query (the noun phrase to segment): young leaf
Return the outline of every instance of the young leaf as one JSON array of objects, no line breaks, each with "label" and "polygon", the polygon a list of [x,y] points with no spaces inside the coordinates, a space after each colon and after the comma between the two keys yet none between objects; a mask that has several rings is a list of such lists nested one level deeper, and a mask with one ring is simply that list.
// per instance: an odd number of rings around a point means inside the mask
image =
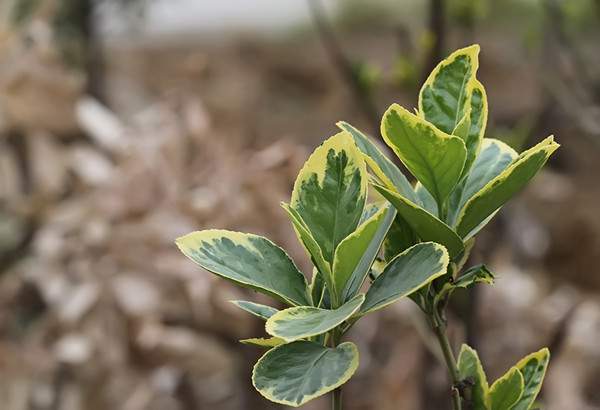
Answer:
[{"label": "young leaf", "polygon": [[352,316],[360,307],[366,298],[362,293],[355,297],[338,308],[333,310],[324,309],[307,306],[296,307],[283,310],[272,316],[266,323],[266,329],[267,333],[273,336],[278,337],[290,342],[322,334],[334,328],[342,323]]},{"label": "young leaf", "polygon": [[475,410],[486,410],[486,397],[488,393],[489,387],[483,367],[476,351],[467,345],[463,343],[458,359],[458,366],[461,379],[466,380],[471,387],[471,398],[472,408]]},{"label": "young leaf", "polygon": [[336,247],[343,239],[355,230],[361,217],[365,202],[368,178],[365,163],[352,138],[348,132],[341,132],[327,140],[313,152],[298,175],[295,183],[290,205],[298,214],[322,250],[323,256],[327,262],[332,263]]},{"label": "young leaf", "polygon": [[339,296],[339,300],[343,302],[348,300],[356,295],[363,283],[387,233],[396,214],[395,209],[388,205],[380,209],[340,243],[335,253],[333,268],[334,286]]},{"label": "young leaf", "polygon": [[297,341],[292,343],[279,346],[269,351],[258,361],[254,367],[252,378],[254,387],[267,399],[274,402],[294,407],[298,407],[315,398],[325,394],[340,386],[350,379],[358,367],[359,359],[358,351],[354,343],[346,342],[335,348],[329,348],[316,343],[305,341]]},{"label": "young leaf", "polygon": [[439,205],[443,204],[459,179],[465,162],[466,154],[465,145],[461,138],[444,133],[423,119],[411,113],[397,104],[392,104],[384,114],[381,127],[383,138],[414,176],[420,181],[436,200]]},{"label": "young leaf", "polygon": [[516,366],[522,374],[524,379],[524,389],[523,394],[511,410],[529,410],[533,405],[542,385],[550,357],[549,349],[545,348],[537,352],[531,354],[520,360]]},{"label": "young leaf", "polygon": [[470,118],[468,131],[463,139],[467,149],[467,156],[461,178],[468,174],[479,152],[482,140],[483,140],[486,128],[488,115],[488,110],[487,95],[483,86],[479,81],[475,79],[470,84],[468,88],[470,108],[468,113]]},{"label": "young leaf", "polygon": [[[287,204],[281,202],[281,205],[288,215],[294,227],[297,236],[310,257],[314,265],[319,271],[321,274],[321,279],[331,288],[333,288],[333,280],[330,265],[324,258],[321,248],[296,210],[292,208]],[[313,301],[314,303],[318,303],[318,301]]]},{"label": "young leaf", "polygon": [[191,233],[177,239],[176,243],[180,250],[190,259],[205,269],[223,278],[238,284],[272,296],[286,303],[293,305],[309,305],[309,299],[306,280],[285,251],[267,239],[256,235],[220,230],[206,230]]},{"label": "young leaf", "polygon": [[444,247],[436,243],[430,242],[425,242],[413,246],[390,261],[383,271],[372,284],[367,293],[365,301],[361,308],[361,314],[365,314],[382,308],[405,296],[409,295],[432,281],[436,278],[445,274],[449,260],[448,253]]},{"label": "young leaf", "polygon": [[457,234],[466,239],[474,229],[489,216],[498,209],[525,186],[528,182],[542,167],[551,155],[559,146],[550,136],[532,148],[524,152],[507,168],[503,172],[488,183],[467,202],[457,218]]},{"label": "young leaf", "polygon": [[504,375],[493,383],[489,391],[488,400],[490,410],[511,410],[523,394],[524,384],[524,380],[522,375],[518,368],[513,367]]},{"label": "young leaf", "polygon": [[419,111],[422,117],[449,135],[463,117],[467,108],[469,98],[468,89],[470,84],[475,78],[478,67],[478,56],[480,49],[478,45],[473,45],[454,52],[434,69],[425,82],[420,92],[419,99]]},{"label": "young leaf", "polygon": [[325,305],[328,298],[328,290],[325,283],[321,273],[315,268],[313,268],[313,274],[309,288],[312,298],[313,302],[313,306],[318,307],[329,308],[329,304]]},{"label": "young leaf", "polygon": [[279,311],[272,307],[248,301],[237,300],[233,300],[232,303],[243,310],[253,315],[266,320]]},{"label": "young leaf", "polygon": [[394,163],[388,159],[370,139],[360,131],[348,123],[342,121],[337,123],[338,127],[343,130],[349,132],[352,136],[358,148],[363,154],[366,162],[378,179],[386,185],[390,189],[398,191],[405,197],[414,202],[417,200],[411,184],[406,177]]},{"label": "young leaf", "polygon": [[372,186],[393,205],[404,220],[421,239],[427,241],[433,241],[444,245],[448,250],[452,258],[458,256],[464,249],[463,241],[452,229],[433,215],[395,192],[393,192],[379,185]]},{"label": "young leaf", "polygon": [[282,339],[274,337],[269,338],[255,338],[243,339],[239,341],[243,344],[250,345],[258,347],[268,348],[272,348],[287,343]]},{"label": "young leaf", "polygon": [[454,226],[457,217],[466,202],[484,187],[488,183],[499,175],[518,157],[518,153],[506,144],[498,140],[487,138],[483,140],[481,150],[475,161],[471,170],[467,177],[460,182],[452,193],[449,200],[449,205],[448,222],[450,226]]}]

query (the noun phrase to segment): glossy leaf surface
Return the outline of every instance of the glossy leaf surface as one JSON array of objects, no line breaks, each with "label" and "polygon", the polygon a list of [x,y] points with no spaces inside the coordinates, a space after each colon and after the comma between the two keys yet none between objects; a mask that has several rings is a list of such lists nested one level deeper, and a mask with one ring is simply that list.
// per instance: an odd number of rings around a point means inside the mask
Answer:
[{"label": "glossy leaf surface", "polygon": [[524,389],[523,394],[512,410],[528,410],[532,407],[541,388],[548,365],[550,357],[549,349],[545,348],[537,352],[530,354],[518,362],[516,366],[522,374],[524,379]]},{"label": "glossy leaf surface", "polygon": [[436,278],[445,274],[449,260],[448,253],[444,247],[431,241],[415,245],[391,260],[386,266],[384,270],[372,284],[367,293],[365,301],[361,308],[361,313],[368,313],[382,308],[415,291],[429,283]]},{"label": "glossy leaf surface", "polygon": [[398,105],[394,103],[384,114],[381,127],[383,138],[410,171],[423,185],[436,200],[437,204],[442,204],[446,199],[460,178],[466,158],[466,150],[464,142],[461,138],[444,133],[426,121]]},{"label": "glossy leaf surface", "polygon": [[368,274],[370,268],[378,253],[384,239],[396,214],[395,209],[388,205],[380,209],[357,229],[340,243],[336,251],[333,266],[333,273],[336,291],[340,296],[339,300],[344,301],[348,300],[356,295]]},{"label": "glossy leaf surface", "polygon": [[422,240],[440,243],[446,247],[452,258],[459,255],[464,249],[463,241],[451,228],[430,213],[398,194],[378,185],[373,185],[376,190],[389,201],[412,229]]},{"label": "glossy leaf surface", "polygon": [[559,146],[552,137],[548,137],[532,148],[524,152],[499,175],[486,184],[483,188],[467,201],[457,220],[457,233],[464,238],[468,237],[472,230],[476,228],[488,217],[521,190],[542,167],[551,155]]},{"label": "glossy leaf surface", "polygon": [[486,397],[488,393],[489,387],[485,373],[482,365],[476,351],[467,345],[463,343],[458,359],[458,366],[461,379],[468,380],[471,387],[471,401],[473,410],[486,410]]},{"label": "glossy leaf surface", "polygon": [[350,134],[346,132],[341,132],[327,140],[313,152],[298,175],[295,183],[290,205],[299,215],[313,237],[320,246],[324,259],[330,264],[333,260],[334,252],[338,244],[357,228],[365,203],[368,177],[365,163]]},{"label": "glossy leaf surface", "polygon": [[524,380],[522,375],[518,368],[513,367],[504,375],[493,383],[489,391],[488,400],[489,410],[511,410],[523,394]]},{"label": "glossy leaf surface", "polygon": [[222,230],[206,230],[191,233],[176,240],[177,247],[190,259],[205,269],[225,279],[275,297],[287,303],[294,305],[309,305],[309,299],[306,280],[287,254],[279,247],[267,239],[256,235]]},{"label": "glossy leaf surface", "polygon": [[267,352],[255,365],[252,376],[253,384],[260,394],[271,401],[294,407],[298,407],[313,399],[333,390],[348,381],[356,370],[359,363],[359,356],[357,348],[353,343],[347,342],[341,344],[335,348],[328,348],[316,343],[305,341],[297,341],[292,343],[279,346]]},{"label": "glossy leaf surface", "polygon": [[422,116],[441,130],[449,134],[453,132],[459,122],[463,117],[467,108],[469,97],[468,91],[470,84],[475,78],[478,67],[478,56],[480,49],[478,45],[474,45],[456,51],[438,65],[429,76],[422,87],[419,97],[419,111]]},{"label": "glossy leaf surface", "polygon": [[281,338],[289,342],[305,338],[322,334],[341,324],[353,315],[360,307],[365,300],[365,296],[360,294],[336,309],[331,310],[308,306],[302,306],[285,309],[272,316],[266,323],[266,330],[270,335]]}]

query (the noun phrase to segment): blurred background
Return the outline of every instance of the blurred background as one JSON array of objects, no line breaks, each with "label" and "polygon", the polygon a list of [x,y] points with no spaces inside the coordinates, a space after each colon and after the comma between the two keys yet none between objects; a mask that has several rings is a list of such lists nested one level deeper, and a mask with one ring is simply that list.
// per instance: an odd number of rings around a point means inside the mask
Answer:
[{"label": "blurred background", "polygon": [[[0,404],[2,410],[114,410],[279,409],[251,389],[250,370],[261,351],[238,343],[238,339],[263,335],[262,324],[227,302],[239,298],[271,302],[217,280],[185,259],[172,244],[175,237],[196,229],[218,227],[267,235],[286,248],[307,273],[310,266],[278,202],[289,199],[294,178],[312,148],[336,131],[335,121],[346,120],[377,137],[380,114],[392,101],[414,108],[421,83],[436,63],[454,49],[476,42],[482,45],[479,77],[486,86],[491,110],[487,136],[502,139],[520,151],[552,133],[562,145],[543,173],[482,232],[473,254],[471,264],[485,262],[497,274],[497,284],[459,295],[452,308],[450,333],[457,346],[464,340],[478,349],[489,376],[495,379],[522,356],[548,344],[553,356],[540,401],[544,410],[600,410],[600,157],[600,2],[596,0],[286,0],[230,0],[226,2],[185,0],[1,0],[0,5]],[[364,319],[352,333],[361,350],[361,366],[345,390],[345,408],[392,410],[447,409],[448,403],[446,372],[436,359],[437,351],[420,316],[408,301]],[[316,399],[306,409],[325,409],[328,402]]]}]

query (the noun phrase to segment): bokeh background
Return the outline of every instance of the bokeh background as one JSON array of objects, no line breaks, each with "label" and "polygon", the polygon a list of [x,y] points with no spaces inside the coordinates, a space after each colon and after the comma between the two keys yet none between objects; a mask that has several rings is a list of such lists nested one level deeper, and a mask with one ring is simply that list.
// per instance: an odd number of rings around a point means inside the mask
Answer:
[{"label": "bokeh background", "polygon": [[[496,285],[459,295],[452,307],[450,334],[457,347],[464,339],[478,349],[490,378],[498,376],[521,357],[548,344],[554,354],[540,401],[544,410],[600,410],[600,2],[596,0],[285,0],[153,0],[1,0],[0,5],[0,409],[5,410],[116,410],[279,409],[252,390],[249,372],[260,351],[237,343],[238,339],[263,335],[262,324],[226,301],[241,298],[269,302],[214,278],[185,259],[172,244],[175,237],[200,228],[219,227],[267,235],[286,248],[307,273],[309,265],[278,202],[289,198],[295,176],[311,149],[335,131],[335,122],[344,119],[377,137],[380,113],[392,102],[415,107],[418,90],[428,71],[451,50],[476,42],[482,45],[480,77],[487,89],[491,111],[487,137],[500,138],[520,151],[552,133],[562,145],[542,174],[483,231],[473,254],[472,263],[486,262],[498,277]],[[410,302],[403,302],[362,321],[351,334],[361,349],[361,366],[345,390],[346,409],[412,410],[448,408],[446,374],[423,320]],[[325,409],[327,401],[315,400],[306,409]]]}]

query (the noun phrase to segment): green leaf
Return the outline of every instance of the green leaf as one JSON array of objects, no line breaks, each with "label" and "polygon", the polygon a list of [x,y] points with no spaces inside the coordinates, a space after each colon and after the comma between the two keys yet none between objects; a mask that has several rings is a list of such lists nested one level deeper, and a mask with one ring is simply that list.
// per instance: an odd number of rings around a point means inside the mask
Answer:
[{"label": "green leaf", "polygon": [[352,316],[360,307],[366,298],[362,293],[355,297],[338,308],[331,310],[308,306],[303,306],[295,307],[283,310],[272,316],[266,323],[266,329],[267,333],[273,336],[278,337],[290,342],[322,334],[334,328],[342,323]]},{"label": "green leaf", "polygon": [[413,230],[401,215],[397,214],[388,232],[383,245],[383,256],[385,261],[388,262],[396,256],[415,244],[419,242]]},{"label": "green leaf", "polygon": [[444,133],[423,119],[411,113],[397,104],[392,104],[384,114],[381,127],[383,138],[410,171],[424,186],[435,199],[439,206],[443,204],[459,179],[465,162],[466,154],[465,144],[461,138]]},{"label": "green leaf", "polygon": [[529,410],[533,405],[542,385],[550,358],[550,353],[548,349],[544,348],[537,352],[531,354],[520,360],[515,367],[519,369],[523,376],[524,380],[524,389],[523,394],[514,407],[513,410]]},{"label": "green leaf", "polygon": [[483,140],[481,150],[475,161],[471,170],[467,177],[459,183],[450,196],[449,205],[448,223],[452,226],[456,223],[456,219],[466,202],[484,187],[488,183],[499,175],[518,157],[518,153],[506,144],[498,140],[487,138]]},{"label": "green leaf", "polygon": [[[297,236],[303,245],[315,267],[318,269],[321,274],[321,279],[331,288],[333,288],[333,282],[331,270],[329,263],[324,258],[321,248],[296,210],[292,208],[287,204],[281,202],[281,205],[288,215],[294,227]],[[313,301],[316,303],[319,301]]]},{"label": "green leaf", "polygon": [[504,375],[493,383],[489,391],[488,397],[490,410],[511,410],[523,394],[524,384],[524,380],[522,375],[518,368],[513,367]]},{"label": "green leaf", "polygon": [[366,197],[368,177],[365,163],[351,136],[348,132],[341,132],[330,138],[317,148],[309,158],[300,172],[295,183],[290,205],[298,214],[322,250],[323,256],[327,262],[332,263],[336,247],[342,240],[356,229],[362,214]]},{"label": "green leaf", "polygon": [[479,152],[486,128],[488,115],[488,110],[487,95],[483,86],[479,81],[475,79],[470,84],[468,88],[470,107],[468,114],[470,119],[469,122],[469,130],[463,138],[467,149],[467,155],[464,168],[461,176],[467,175],[476,159]]},{"label": "green leaf", "polygon": [[333,266],[334,285],[340,301],[344,302],[355,296],[360,289],[380,249],[384,239],[396,214],[395,209],[388,205],[378,211],[341,242],[336,250]]},{"label": "green leaf", "polygon": [[324,299],[328,299],[328,290],[325,283],[321,273],[314,267],[312,279],[309,288],[313,302],[313,306],[329,308],[329,305],[325,306],[326,300]]},{"label": "green leaf", "polygon": [[358,367],[359,359],[358,351],[354,343],[346,342],[333,349],[315,343],[306,341],[298,341],[292,343],[279,346],[267,352],[256,364],[253,371],[252,379],[254,387],[267,399],[274,402],[294,407],[298,407],[317,397],[325,394],[340,386],[350,379]]},{"label": "green leaf", "polygon": [[349,132],[352,136],[359,150],[363,153],[365,161],[379,180],[390,189],[393,189],[399,192],[405,197],[414,202],[417,200],[411,184],[398,167],[384,155],[378,147],[363,133],[348,123],[342,121],[337,123],[338,127],[343,130]]},{"label": "green leaf", "polygon": [[268,306],[248,301],[237,300],[233,300],[232,303],[243,310],[253,315],[266,320],[278,312],[278,309]]},{"label": "green leaf", "polygon": [[420,182],[417,182],[415,186],[415,192],[419,200],[418,205],[437,218],[439,218],[438,206],[434,198]]},{"label": "green leaf", "polygon": [[413,246],[390,261],[383,271],[372,284],[367,293],[365,301],[361,308],[361,314],[365,314],[382,308],[405,296],[409,295],[432,281],[436,278],[445,274],[449,260],[448,253],[444,247],[436,243],[430,242],[425,242]]},{"label": "green leaf", "polygon": [[255,338],[243,339],[239,341],[243,344],[266,348],[271,348],[276,347],[285,343],[286,342],[282,339],[274,337],[268,338]]},{"label": "green leaf", "polygon": [[372,186],[380,193],[393,205],[404,220],[421,239],[425,241],[433,241],[441,244],[445,246],[450,254],[451,258],[458,256],[464,249],[463,241],[450,227],[430,213],[398,194],[378,185]]},{"label": "green leaf", "polygon": [[494,275],[485,265],[481,264],[470,268],[463,273],[459,278],[454,281],[452,285],[456,288],[467,288],[471,286],[476,283],[494,284]]},{"label": "green leaf", "polygon": [[528,182],[542,167],[551,155],[559,146],[550,136],[532,148],[524,152],[507,168],[499,175],[486,184],[483,188],[467,201],[457,219],[457,232],[462,238],[467,238],[473,229],[477,228],[483,221],[523,188]]},{"label": "green leaf", "polygon": [[177,239],[176,243],[180,250],[190,259],[205,269],[223,278],[238,284],[272,296],[286,303],[293,305],[305,305],[309,304],[306,279],[286,253],[279,247],[267,239],[256,235],[220,230],[206,230],[191,233]]},{"label": "green leaf", "polygon": [[478,67],[478,56],[480,49],[478,45],[473,45],[454,52],[434,69],[425,82],[420,92],[419,99],[419,111],[423,118],[448,134],[452,133],[464,115],[469,101],[468,87],[475,78]]},{"label": "green leaf", "polygon": [[461,380],[467,380],[469,385],[471,385],[471,401],[473,410],[486,410],[486,398],[488,394],[489,388],[486,376],[482,365],[476,351],[467,345],[463,343],[458,359],[458,364]]}]

